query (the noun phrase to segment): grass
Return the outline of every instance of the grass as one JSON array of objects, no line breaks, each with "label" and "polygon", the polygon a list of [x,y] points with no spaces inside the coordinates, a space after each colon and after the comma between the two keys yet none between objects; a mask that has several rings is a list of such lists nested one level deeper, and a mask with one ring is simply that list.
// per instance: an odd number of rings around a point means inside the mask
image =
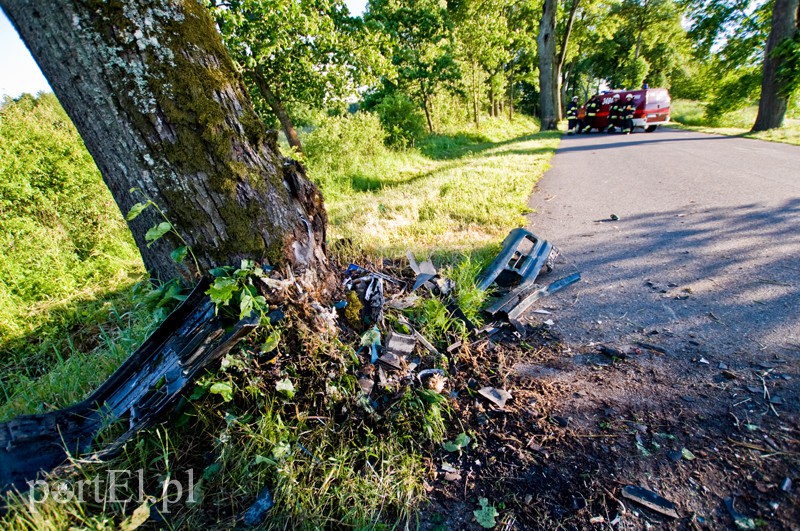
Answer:
[{"label": "grass", "polygon": [[[142,470],[150,505],[163,509],[170,480],[184,480],[191,469],[195,482],[192,503],[184,498],[172,506],[164,524],[178,528],[230,528],[266,484],[277,502],[264,526],[269,529],[393,529],[414,526],[415,510],[425,499],[425,477],[432,472],[428,457],[456,428],[445,399],[430,391],[408,390],[377,419],[369,401],[358,400],[357,363],[353,347],[308,328],[308,319],[299,309],[280,326],[279,354],[271,363],[258,358],[259,334],[228,355],[221,370],[198,380],[193,398],[183,402],[168,424],[139,434],[116,459],[102,465],[76,461],[73,481],[103,477],[110,470]],[[332,254],[343,260],[401,258],[409,248],[420,258],[432,257],[444,274],[455,281],[458,304],[476,322],[486,295],[475,287],[475,277],[496,252],[507,231],[524,223],[529,193],[546,169],[559,141],[560,132],[541,133],[532,119],[486,120],[479,131],[471,126],[430,137],[414,149],[394,152],[385,148],[371,118],[359,125],[337,122],[324,131],[330,138],[308,157],[309,173],[320,185],[327,201]],[[35,339],[62,311],[66,317],[58,340],[42,345],[35,358],[9,348],[1,361],[5,397],[0,397],[0,419],[62,407],[87,395],[136,347],[158,320],[132,297],[133,277],[124,277],[62,302],[44,302],[34,308],[37,324],[20,341]],[[141,499],[125,503],[59,502],[52,498],[31,507],[23,492],[0,519],[2,529],[124,528],[133,525]],[[441,302],[432,298],[405,312],[430,340],[442,344],[466,333],[461,322],[453,318]],[[293,397],[276,392],[276,382],[290,380],[297,392]],[[214,383],[232,389],[232,398],[209,392]],[[89,330],[92,341],[76,342],[81,330]],[[429,359],[426,366],[444,366],[446,359]],[[25,359],[34,361],[35,370],[24,369]],[[342,157],[342,148],[354,156]],[[397,322],[397,313],[386,320]]]},{"label": "grass", "polygon": [[721,119],[719,124],[709,124],[704,114],[705,106],[702,102],[687,100],[673,100],[671,107],[671,117],[675,126],[686,129],[706,133],[745,137],[769,141],[800,145],[800,119],[787,117],[782,128],[755,133],[749,132],[757,116],[757,106],[749,106],[742,109],[725,114]]},{"label": "grass", "polygon": [[382,256],[401,256],[407,248],[418,254],[434,254],[463,253],[499,243],[510,228],[524,224],[523,215],[528,212],[526,201],[535,183],[544,172],[560,138],[559,132],[531,133],[535,126],[532,121],[519,119],[526,126],[514,131],[519,137],[462,134],[432,136],[416,151],[392,154],[385,161],[380,173],[367,178],[371,186],[361,187],[358,180],[349,190],[322,188],[326,195],[332,240],[352,241],[370,253]]}]

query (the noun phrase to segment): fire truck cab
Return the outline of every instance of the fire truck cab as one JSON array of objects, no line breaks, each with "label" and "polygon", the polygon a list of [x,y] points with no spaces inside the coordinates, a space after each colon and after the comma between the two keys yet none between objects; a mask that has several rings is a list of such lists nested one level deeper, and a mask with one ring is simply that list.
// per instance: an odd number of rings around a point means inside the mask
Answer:
[{"label": "fire truck cab", "polygon": [[[615,90],[605,92],[597,96],[593,96],[589,101],[598,100],[600,104],[600,108],[591,125],[599,131],[605,130],[609,125],[609,108],[615,95],[619,95],[622,103],[626,101],[627,94],[632,94],[635,107],[633,122],[634,126],[641,128],[648,132],[654,132],[659,125],[667,124],[670,120],[670,108],[671,98],[666,88],[649,88],[636,90]],[[582,123],[586,123],[586,104],[578,109],[578,118]]]}]

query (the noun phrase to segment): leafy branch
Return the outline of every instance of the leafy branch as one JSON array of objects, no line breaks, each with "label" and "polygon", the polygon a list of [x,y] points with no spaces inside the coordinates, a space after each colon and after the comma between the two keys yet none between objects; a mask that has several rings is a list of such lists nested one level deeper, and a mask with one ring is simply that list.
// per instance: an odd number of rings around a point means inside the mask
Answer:
[{"label": "leafy branch", "polygon": [[132,221],[148,208],[152,206],[164,221],[153,226],[146,232],[145,237],[148,249],[154,243],[170,232],[183,244],[175,249],[170,254],[171,259],[179,264],[183,262],[189,254],[194,262],[196,272],[200,275],[200,267],[196,257],[188,243],[174,227],[160,207],[148,196],[140,189],[135,187],[130,189],[130,193],[137,193],[143,197],[146,201],[137,203],[131,208],[126,217],[127,221]]}]

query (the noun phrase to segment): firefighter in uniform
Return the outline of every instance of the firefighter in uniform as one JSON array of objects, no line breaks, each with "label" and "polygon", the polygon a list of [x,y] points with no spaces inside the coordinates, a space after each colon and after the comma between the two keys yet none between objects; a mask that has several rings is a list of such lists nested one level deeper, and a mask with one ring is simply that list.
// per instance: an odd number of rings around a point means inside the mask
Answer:
[{"label": "firefighter in uniform", "polygon": [[633,95],[629,93],[626,96],[626,101],[622,108],[622,132],[626,134],[630,134],[633,130],[633,119],[635,110],[635,106],[633,102]]},{"label": "firefighter in uniform", "polygon": [[577,117],[578,103],[578,97],[574,96],[571,101],[567,105],[566,112],[566,116],[568,120],[568,135],[573,135],[579,126]]},{"label": "firefighter in uniform", "polygon": [[611,105],[609,106],[608,123],[608,127],[607,132],[610,133],[614,132],[619,120],[620,110],[620,98],[618,94],[615,94],[612,101]]},{"label": "firefighter in uniform", "polygon": [[599,95],[596,95],[586,102],[586,112],[585,114],[583,132],[588,134],[595,125],[597,113],[599,109],[600,105],[599,100]]}]

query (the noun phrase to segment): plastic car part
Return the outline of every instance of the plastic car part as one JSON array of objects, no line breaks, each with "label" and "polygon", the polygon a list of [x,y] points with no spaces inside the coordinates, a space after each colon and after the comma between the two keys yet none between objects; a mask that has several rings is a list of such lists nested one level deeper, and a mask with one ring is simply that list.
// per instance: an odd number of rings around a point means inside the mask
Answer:
[{"label": "plastic car part", "polygon": [[527,283],[534,281],[552,253],[557,254],[557,250],[548,242],[537,237],[531,232],[521,228],[516,228],[511,231],[504,241],[502,250],[481,276],[478,285],[479,289],[484,290],[495,282],[502,286]]},{"label": "plastic car part", "polygon": [[[0,425],[0,494],[14,487],[21,489],[41,472],[47,472],[61,465],[71,456],[89,454],[89,459],[99,461],[113,457],[137,431],[151,426],[173,408],[181,394],[201,371],[226,353],[242,338],[258,325],[259,317],[254,314],[228,327],[216,315],[214,304],[205,293],[211,283],[206,279],[197,285],[189,296],[101,386],[82,402],[61,410],[35,415],[20,416]],[[125,432],[104,448],[98,448],[97,440],[107,427],[127,423]]]}]

